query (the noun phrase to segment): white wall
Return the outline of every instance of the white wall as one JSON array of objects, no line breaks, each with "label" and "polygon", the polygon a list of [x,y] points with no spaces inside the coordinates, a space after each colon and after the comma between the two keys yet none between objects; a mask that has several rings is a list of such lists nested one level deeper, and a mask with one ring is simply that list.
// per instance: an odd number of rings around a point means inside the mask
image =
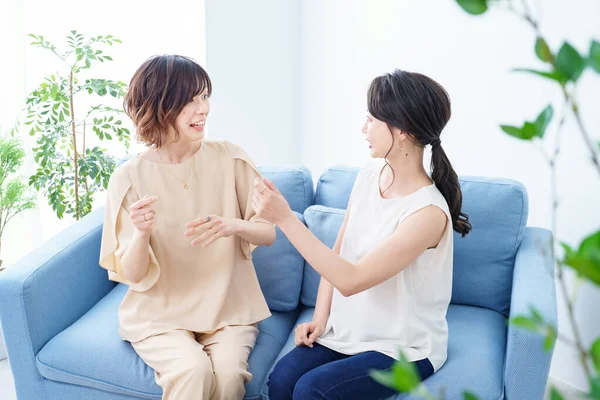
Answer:
[{"label": "white wall", "polygon": [[232,141],[242,146],[258,164],[265,163],[292,164],[301,162],[300,146],[302,142],[299,126],[300,117],[299,80],[299,43],[300,33],[299,6],[297,1],[266,0],[258,1],[218,0],[206,0],[206,40],[207,68],[213,84],[213,92],[211,100],[211,114],[207,125],[209,136]]},{"label": "white wall", "polygon": [[[301,4],[302,100],[301,134],[303,141],[303,161],[317,176],[329,165],[337,163],[360,165],[368,160],[368,150],[360,129],[366,107],[366,90],[372,77],[398,68],[425,73],[440,82],[450,93],[453,103],[453,116],[442,136],[443,145],[458,174],[508,177],[524,182],[530,197],[529,225],[550,228],[550,184],[548,170],[542,158],[530,144],[512,139],[498,129],[499,123],[518,124],[535,117],[551,100],[558,114],[562,104],[560,92],[551,84],[531,76],[508,72],[516,66],[543,67],[533,53],[534,36],[529,28],[505,11],[496,10],[478,18],[468,16],[451,0],[433,2],[400,0],[328,0],[303,0]],[[582,237],[600,228],[600,178],[587,161],[589,157],[572,118],[564,127],[559,177],[561,207],[558,224],[558,237],[572,244],[578,244]],[[564,2],[540,0],[543,11],[542,30],[547,33],[550,46],[556,50],[566,37],[580,51],[587,54],[591,37],[600,38],[600,4],[592,0]],[[600,77],[588,70],[577,89],[585,124],[596,139],[600,139]],[[594,305],[600,303],[600,290],[583,285],[577,301],[577,314],[587,343],[600,333],[600,324]],[[574,353],[559,343],[550,375],[580,388],[587,388]],[[562,298],[559,298],[561,331],[569,335]],[[554,132],[554,123],[547,132]]]},{"label": "white wall", "polygon": [[[135,71],[149,56],[166,53],[187,55],[205,64],[204,0],[178,0],[174,6],[165,7],[163,2],[154,1],[148,2],[109,0],[89,6],[82,7],[81,2],[74,0],[4,0],[0,7],[1,29],[0,53],[2,58],[0,80],[2,91],[0,98],[0,125],[4,131],[12,127],[18,110],[23,107],[25,98],[45,77],[62,67],[59,61],[47,51],[29,45],[31,38],[25,36],[30,33],[41,34],[61,48],[65,37],[72,30],[77,30],[87,36],[111,34],[124,42],[102,50],[115,60],[94,67],[84,76],[120,80],[128,82]],[[13,262],[73,222],[68,216],[60,222],[48,205],[46,200],[41,194],[38,198],[39,209],[26,212],[14,218],[7,226],[3,243],[2,256],[6,264]],[[30,155],[22,174],[29,176],[35,169]],[[124,150],[118,146],[111,146],[110,151],[116,156],[124,155]],[[102,101],[115,107],[121,107],[121,101],[110,101],[107,96]],[[23,138],[27,148],[31,149],[33,142],[28,136]],[[101,194],[96,206],[103,204],[105,198]],[[132,128],[126,116],[123,120]]]}]

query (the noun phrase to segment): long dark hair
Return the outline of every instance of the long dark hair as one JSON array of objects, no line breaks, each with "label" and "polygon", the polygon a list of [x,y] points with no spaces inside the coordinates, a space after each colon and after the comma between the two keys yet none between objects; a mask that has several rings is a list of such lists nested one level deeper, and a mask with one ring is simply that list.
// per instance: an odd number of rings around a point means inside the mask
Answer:
[{"label": "long dark hair", "polygon": [[462,194],[457,175],[441,145],[440,135],[451,116],[451,104],[449,96],[443,87],[432,79],[421,74],[398,70],[394,72],[377,77],[372,81],[368,91],[368,109],[371,115],[391,127],[395,127],[408,134],[415,143],[421,146],[432,145],[431,176],[433,181],[444,197],[449,206],[454,230],[464,236],[470,232],[471,228],[467,214],[461,212],[462,202]]}]

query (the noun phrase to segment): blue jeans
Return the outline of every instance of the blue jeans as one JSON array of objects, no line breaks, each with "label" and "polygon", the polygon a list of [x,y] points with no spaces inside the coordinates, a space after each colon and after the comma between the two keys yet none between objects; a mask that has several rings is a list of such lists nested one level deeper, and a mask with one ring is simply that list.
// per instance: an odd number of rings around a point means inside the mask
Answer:
[{"label": "blue jeans", "polygon": [[[345,400],[374,399],[384,399],[397,393],[393,390],[381,385],[372,379],[369,374],[371,369],[382,370],[389,370],[394,362],[394,359],[384,354],[372,351],[351,356],[339,353],[315,342],[312,348],[304,346],[297,347],[280,360],[269,377],[268,386],[270,400],[324,400],[341,399]],[[433,373],[433,367],[428,358],[414,362],[423,381]]]}]

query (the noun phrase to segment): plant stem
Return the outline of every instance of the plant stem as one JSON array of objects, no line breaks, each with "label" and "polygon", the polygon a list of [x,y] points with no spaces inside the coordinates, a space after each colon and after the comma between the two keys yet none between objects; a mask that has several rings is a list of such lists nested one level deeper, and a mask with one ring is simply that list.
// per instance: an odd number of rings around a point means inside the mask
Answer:
[{"label": "plant stem", "polygon": [[69,100],[71,116],[72,136],[73,152],[74,156],[73,158],[75,179],[74,177],[75,193],[75,202],[76,220],[80,220],[79,205],[79,193],[78,188],[79,184],[78,169],[78,158],[76,136],[75,116],[73,98],[73,71],[71,69],[69,79],[69,92],[70,90]]},{"label": "plant stem", "polygon": [[[85,157],[86,145],[86,122],[84,119],[83,124],[83,149],[82,156]],[[89,195],[89,189],[88,185],[87,176],[85,176],[84,179],[85,188],[86,192],[86,195]]]},{"label": "plant stem", "polygon": [[[573,304],[570,298],[563,271],[563,264],[554,256],[555,263],[557,267],[557,277],[568,311],[568,316],[571,327],[573,331],[575,345],[578,350],[581,363],[588,380],[590,380],[591,376],[587,359],[587,354],[583,346],[580,331],[574,316]],[[561,84],[565,102],[570,105],[574,114],[583,137],[592,155],[592,159],[600,174],[600,165],[588,134],[583,125],[577,104],[573,96],[569,95],[564,84]],[[557,198],[556,187],[556,182],[555,159],[558,152],[558,147],[554,155],[550,160],[551,176],[553,191],[552,221],[553,235],[555,242],[557,237],[556,226]],[[538,23],[532,15],[526,0],[521,0],[523,5],[524,13],[522,14],[517,11],[509,0],[509,9],[532,26],[538,38],[543,38]],[[555,69],[555,60],[552,60],[552,65]],[[559,128],[561,128],[564,121],[561,121]]]},{"label": "plant stem", "polygon": [[[584,140],[590,152],[592,161],[594,164],[598,173],[600,174],[600,162],[597,155],[596,151],[591,141],[590,136],[584,126],[579,110],[579,108],[575,100],[576,99],[571,98],[571,108],[575,117],[576,121],[581,133]],[[564,94],[568,96],[568,95],[565,90]]]},{"label": "plant stem", "polygon": [[[572,110],[575,116],[576,121],[585,142],[590,152],[592,161],[594,164],[598,173],[600,174],[600,161],[598,158],[597,153],[587,131],[584,126],[575,97],[568,93],[564,84],[561,84],[561,86],[565,100],[570,102]],[[526,0],[522,0],[524,10],[523,14],[519,13],[513,6],[511,2],[509,2],[509,9],[518,16],[530,24],[535,31],[536,36],[545,40],[539,28],[539,25],[532,15]],[[555,61],[553,57],[552,66],[555,67]]]}]

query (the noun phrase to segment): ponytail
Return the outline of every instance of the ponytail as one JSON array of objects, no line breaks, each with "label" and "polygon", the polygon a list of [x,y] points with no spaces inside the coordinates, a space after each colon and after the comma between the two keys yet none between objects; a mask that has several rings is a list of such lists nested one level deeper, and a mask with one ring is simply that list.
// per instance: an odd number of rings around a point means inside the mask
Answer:
[{"label": "ponytail", "polygon": [[437,188],[441,192],[449,206],[453,227],[453,229],[463,237],[471,231],[472,227],[468,219],[468,214],[461,212],[462,202],[462,194],[457,175],[450,162],[438,139],[432,143],[432,156],[431,160],[432,178]]}]

